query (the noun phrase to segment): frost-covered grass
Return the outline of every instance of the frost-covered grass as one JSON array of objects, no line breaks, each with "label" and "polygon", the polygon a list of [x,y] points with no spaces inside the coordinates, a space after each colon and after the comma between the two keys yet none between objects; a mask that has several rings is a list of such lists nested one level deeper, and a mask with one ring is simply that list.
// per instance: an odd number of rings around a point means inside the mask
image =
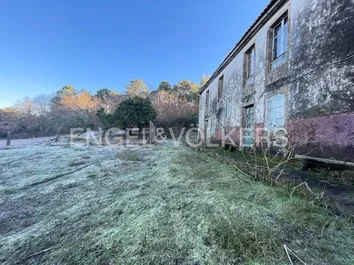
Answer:
[{"label": "frost-covered grass", "polygon": [[[174,148],[171,144],[149,148],[145,147],[128,148],[85,146],[80,142],[73,145],[52,146],[46,145],[0,151],[0,264],[227,264],[290,264],[284,250],[284,244],[308,264],[354,264],[354,225],[349,220],[333,215],[325,209],[312,204],[302,197],[290,196],[286,189],[268,186],[251,180],[243,181],[230,163],[221,163],[209,154],[195,151],[186,147]],[[295,264],[296,257],[291,256]]]}]

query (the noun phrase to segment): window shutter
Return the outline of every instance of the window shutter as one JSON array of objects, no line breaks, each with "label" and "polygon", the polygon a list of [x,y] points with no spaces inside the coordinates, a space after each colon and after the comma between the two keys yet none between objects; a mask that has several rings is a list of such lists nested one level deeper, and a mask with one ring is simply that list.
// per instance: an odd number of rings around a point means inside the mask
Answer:
[{"label": "window shutter", "polygon": [[280,129],[284,128],[285,124],[285,95],[283,94],[281,95],[277,95],[275,98],[274,115],[275,129]]},{"label": "window shutter", "polygon": [[268,130],[274,131],[276,130],[283,129],[285,126],[285,96],[286,95],[282,94],[270,98],[267,102],[266,122],[266,126]]},{"label": "window shutter", "polygon": [[268,130],[272,130],[273,122],[273,111],[274,113],[273,108],[274,110],[273,106],[273,102],[272,98],[267,101],[267,113],[266,122],[266,126]]}]

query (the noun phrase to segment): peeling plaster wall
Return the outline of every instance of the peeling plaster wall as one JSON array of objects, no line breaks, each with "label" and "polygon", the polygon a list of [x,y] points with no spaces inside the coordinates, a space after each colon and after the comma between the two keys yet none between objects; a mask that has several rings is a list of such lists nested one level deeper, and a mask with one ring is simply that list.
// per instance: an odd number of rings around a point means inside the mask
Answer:
[{"label": "peeling plaster wall", "polygon": [[291,47],[290,70],[291,81],[289,115],[291,119],[296,118],[304,118],[354,111],[354,58],[343,60],[349,55],[354,53],[354,2],[351,0],[294,0],[292,3],[292,18],[291,22],[292,28]]},{"label": "peeling plaster wall", "polygon": [[350,112],[346,113],[343,113],[303,119],[296,119],[288,121],[288,129],[291,133],[291,141],[303,143],[304,139],[307,143],[298,148],[297,153],[300,154],[309,154],[316,157],[331,158],[347,161],[354,161],[354,151],[353,147],[354,139],[354,112]]},{"label": "peeling plaster wall", "polygon": [[288,130],[294,138],[300,138],[310,134],[311,142],[302,147],[297,153],[308,154],[313,156],[338,159],[350,161],[354,161],[354,58],[347,57],[354,54],[354,1],[350,0],[293,0],[292,5],[292,33],[291,42],[290,75],[289,104],[288,110],[289,114]]},{"label": "peeling plaster wall", "polygon": [[[219,128],[238,128],[242,127],[243,119],[243,108],[249,105],[254,105],[255,109],[255,124],[264,124],[264,107],[266,88],[266,73],[268,61],[267,58],[267,42],[268,30],[272,25],[289,7],[289,3],[286,3],[256,34],[242,49],[236,56],[225,68],[219,76],[213,80],[200,96],[199,127],[204,131],[212,132],[212,137],[216,138],[221,133],[216,133]],[[244,58],[245,54],[252,45],[255,45],[256,58],[255,75],[254,85],[249,86],[244,86]],[[209,89],[209,111],[210,115],[208,116],[209,124],[208,128],[205,128],[205,120],[207,117],[205,109],[206,99],[206,94]],[[218,99],[218,86],[219,78],[224,74],[224,80],[223,95],[221,99]],[[226,118],[226,101],[231,102],[230,114]],[[239,133],[235,133],[236,137],[234,140],[239,141]],[[212,128],[215,123],[217,128]]]},{"label": "peeling plaster wall", "polygon": [[[217,129],[224,128],[241,128],[243,123],[243,108],[253,103],[255,109],[255,123],[257,128],[264,126],[265,120],[265,102],[269,97],[278,93],[286,93],[286,121],[288,133],[300,137],[311,128],[315,128],[312,132],[312,140],[317,143],[317,151],[312,147],[304,148],[303,152],[310,152],[314,155],[325,157],[341,158],[340,153],[354,153],[354,57],[349,58],[354,52],[354,0],[292,0],[285,3],[263,26],[248,42],[236,56],[210,84],[201,95],[199,124],[202,129],[212,130],[213,136],[219,138],[221,134]],[[269,70],[269,30],[277,20],[287,9],[290,22],[288,57],[288,62],[275,70]],[[255,79],[253,84],[244,86],[244,58],[246,51],[255,43],[256,59]],[[208,89],[210,93],[210,115],[208,128],[204,128],[205,120],[205,94]],[[218,99],[218,79],[224,74],[224,86],[222,99]],[[226,118],[226,103],[229,99],[231,103],[231,114]],[[238,138],[240,133],[234,133]],[[350,160],[354,161],[354,155]]]}]

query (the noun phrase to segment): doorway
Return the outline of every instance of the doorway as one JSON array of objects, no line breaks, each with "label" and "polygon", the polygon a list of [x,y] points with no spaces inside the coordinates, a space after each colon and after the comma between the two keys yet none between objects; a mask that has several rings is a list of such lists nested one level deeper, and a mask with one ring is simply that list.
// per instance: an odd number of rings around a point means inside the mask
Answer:
[{"label": "doorway", "polygon": [[243,145],[247,147],[252,147],[254,144],[254,130],[255,120],[254,105],[251,105],[244,108],[244,126]]}]

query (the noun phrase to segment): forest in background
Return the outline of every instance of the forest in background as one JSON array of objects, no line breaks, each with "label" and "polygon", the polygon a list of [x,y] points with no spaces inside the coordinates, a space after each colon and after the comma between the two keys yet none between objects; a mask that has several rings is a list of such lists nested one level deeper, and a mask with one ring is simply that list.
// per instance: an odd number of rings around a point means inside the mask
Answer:
[{"label": "forest in background", "polygon": [[181,81],[172,86],[168,81],[162,81],[156,90],[150,90],[145,82],[139,79],[132,80],[126,85],[125,93],[121,94],[113,90],[106,88],[100,89],[94,94],[84,89],[78,90],[69,85],[63,87],[54,94],[50,95],[46,94],[39,95],[32,98],[28,97],[18,101],[14,106],[8,108],[0,109],[0,138],[5,138],[10,130],[13,138],[20,138],[49,136],[61,133],[68,133],[71,128],[84,128],[97,129],[105,126],[102,114],[114,117],[119,117],[118,108],[121,103],[130,99],[139,98],[143,99],[151,105],[156,113],[154,121],[159,127],[182,127],[197,123],[198,117],[198,90],[208,81],[209,76],[203,74],[200,85],[188,80]]}]

